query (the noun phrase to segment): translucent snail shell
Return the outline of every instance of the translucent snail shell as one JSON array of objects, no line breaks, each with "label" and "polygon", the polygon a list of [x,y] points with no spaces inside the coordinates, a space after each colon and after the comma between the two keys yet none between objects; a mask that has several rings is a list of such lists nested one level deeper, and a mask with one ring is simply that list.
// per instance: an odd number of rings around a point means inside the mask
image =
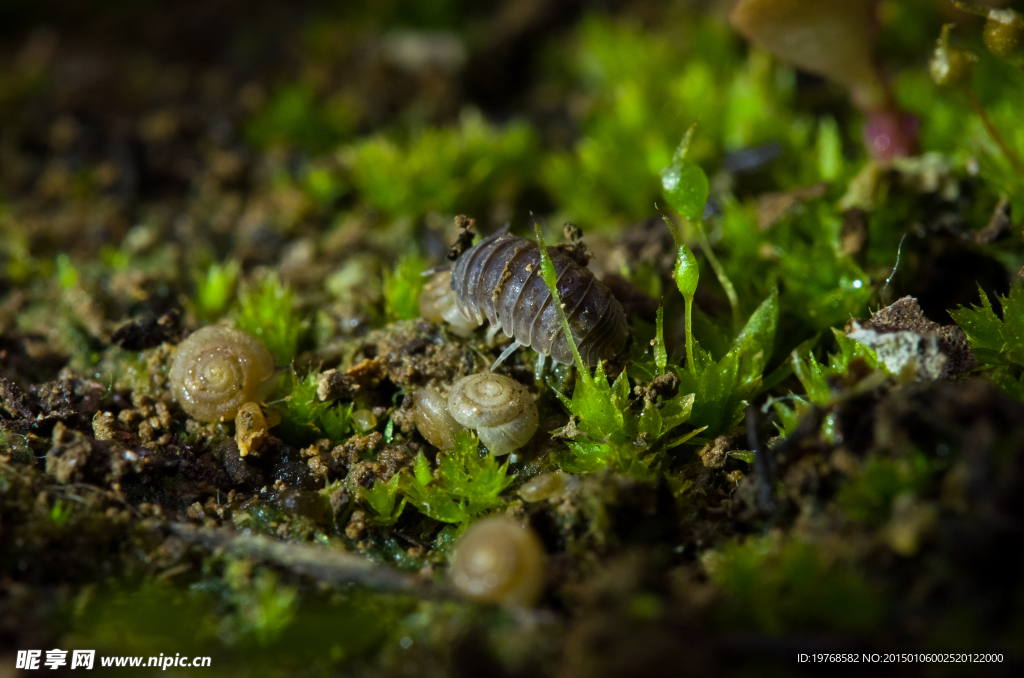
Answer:
[{"label": "translucent snail shell", "polygon": [[519,496],[526,502],[537,502],[561,496],[565,489],[566,481],[566,475],[560,471],[555,471],[538,475],[530,479],[521,486],[518,492]]},{"label": "translucent snail shell", "polygon": [[537,407],[525,386],[514,380],[491,372],[468,375],[456,382],[449,392],[447,403],[449,413],[455,421],[464,426],[475,429],[480,439],[491,453],[499,457],[525,445],[536,432],[539,420]]},{"label": "translucent snail shell", "polygon": [[443,271],[434,275],[423,288],[419,301],[420,316],[435,323],[447,322],[452,332],[458,336],[467,337],[481,324],[465,315],[458,304],[455,291],[451,288],[451,271]]},{"label": "translucent snail shell", "polygon": [[492,516],[474,523],[455,546],[449,576],[456,589],[468,598],[481,602],[499,603],[516,607],[528,607],[534,603],[543,589],[546,559],[542,545],[533,531],[504,516]]},{"label": "translucent snail shell", "polygon": [[454,444],[454,438],[464,427],[454,420],[448,412],[446,398],[436,391],[428,388],[417,391],[414,396],[414,419],[417,430],[429,443],[442,450],[451,448]]},{"label": "translucent snail shell", "polygon": [[169,374],[172,393],[179,405],[193,418],[213,422],[234,418],[243,404],[262,399],[273,384],[269,380],[274,371],[274,360],[262,343],[247,333],[230,327],[217,325],[202,328],[188,336],[179,346]]}]

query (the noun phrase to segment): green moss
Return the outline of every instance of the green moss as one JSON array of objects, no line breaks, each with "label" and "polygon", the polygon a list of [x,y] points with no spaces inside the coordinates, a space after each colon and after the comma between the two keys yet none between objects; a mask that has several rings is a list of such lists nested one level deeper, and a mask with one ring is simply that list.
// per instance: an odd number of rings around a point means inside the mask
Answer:
[{"label": "green moss", "polygon": [[508,463],[500,464],[492,454],[480,451],[478,440],[470,431],[462,431],[457,436],[453,447],[438,454],[436,474],[422,452],[417,455],[413,473],[403,475],[402,490],[409,501],[422,513],[436,520],[451,523],[466,523],[482,513],[501,506],[503,502],[499,495],[512,483],[514,476],[508,474]]},{"label": "green moss", "polygon": [[241,268],[239,263],[233,259],[222,264],[212,263],[204,274],[198,272],[194,274],[196,289],[195,303],[196,313],[198,317],[209,322],[216,321],[224,314],[235,295],[236,284]]},{"label": "green moss", "polygon": [[513,123],[503,128],[496,128],[486,123],[478,113],[463,114],[459,125],[451,128],[426,128],[403,142],[384,135],[372,136],[349,149],[352,160],[352,180],[362,199],[367,205],[394,215],[420,215],[432,210],[446,213],[469,212],[487,203],[489,197],[506,201],[513,199],[528,179],[534,155],[536,142],[532,129],[524,123]]},{"label": "green moss", "polygon": [[414,254],[406,254],[398,262],[392,271],[384,269],[383,290],[386,314],[389,320],[406,320],[419,318],[419,297],[427,279],[422,274],[427,268],[427,261]]},{"label": "green moss", "polygon": [[875,628],[881,619],[884,608],[882,598],[853,567],[828,557],[811,544],[795,540],[780,541],[771,537],[751,537],[742,542],[732,542],[717,551],[707,552],[703,561],[710,579],[727,593],[727,603],[718,613],[730,622],[747,625],[769,634],[780,634],[789,630],[867,632]]},{"label": "green moss", "polygon": [[979,288],[981,305],[971,308],[962,308],[948,311],[952,318],[966,333],[971,344],[971,350],[985,366],[998,367],[1018,375],[1024,366],[1024,288],[1014,286],[1007,297],[996,296],[1001,305],[1002,317],[997,316],[986,293]]},{"label": "green moss", "polygon": [[851,519],[874,526],[880,526],[889,518],[893,499],[904,492],[920,492],[925,488],[933,473],[932,463],[922,453],[914,451],[896,458],[876,456],[868,458],[856,476],[840,488],[836,501]]},{"label": "green moss", "polygon": [[273,403],[283,418],[276,431],[288,442],[299,445],[307,445],[320,438],[327,438],[336,443],[344,441],[352,432],[352,414],[354,403],[345,404],[341,403],[335,404],[320,401],[317,396],[318,376],[316,372],[311,372],[300,378],[293,368],[281,378],[281,382],[276,392],[279,396]]},{"label": "green moss", "polygon": [[299,342],[305,329],[301,318],[294,307],[293,294],[279,279],[276,275],[270,275],[254,283],[242,284],[233,313],[236,327],[260,339],[279,365],[287,365],[294,359]]},{"label": "green moss", "polygon": [[321,99],[310,84],[302,82],[279,87],[270,98],[266,105],[249,120],[245,129],[247,140],[257,148],[267,148],[277,145],[291,145],[313,152],[322,152],[338,144],[350,135],[356,123],[355,106],[344,97],[338,96]]}]

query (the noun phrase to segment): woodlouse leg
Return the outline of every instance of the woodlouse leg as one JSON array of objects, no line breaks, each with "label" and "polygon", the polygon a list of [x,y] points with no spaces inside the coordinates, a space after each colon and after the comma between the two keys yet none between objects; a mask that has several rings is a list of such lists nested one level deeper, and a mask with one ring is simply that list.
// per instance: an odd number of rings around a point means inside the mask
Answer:
[{"label": "woodlouse leg", "polygon": [[494,346],[498,332],[502,329],[500,326],[491,324],[488,328],[485,339],[485,343],[489,349]]},{"label": "woodlouse leg", "polygon": [[535,366],[535,379],[538,381],[542,380],[544,375],[546,364],[547,356],[542,353],[536,353],[537,358],[537,362]]},{"label": "woodlouse leg", "polygon": [[524,345],[518,341],[515,341],[507,347],[500,355],[489,370],[493,371],[497,367],[517,349]]}]

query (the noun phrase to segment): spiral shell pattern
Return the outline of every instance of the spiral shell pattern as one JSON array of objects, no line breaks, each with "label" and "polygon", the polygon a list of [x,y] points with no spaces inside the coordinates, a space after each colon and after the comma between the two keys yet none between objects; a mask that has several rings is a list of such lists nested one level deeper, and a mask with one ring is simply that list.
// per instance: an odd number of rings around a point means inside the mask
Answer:
[{"label": "spiral shell pattern", "polygon": [[455,437],[464,427],[453,419],[447,409],[447,402],[446,398],[433,389],[421,389],[414,394],[414,420],[418,431],[429,443],[442,450],[454,447]]},{"label": "spiral shell pattern", "polygon": [[527,607],[533,604],[543,589],[546,559],[542,545],[533,531],[504,516],[495,516],[480,520],[471,526],[455,547],[449,576],[456,589],[468,598],[481,602],[499,603],[516,607]]},{"label": "spiral shell pattern", "polygon": [[[541,274],[539,246],[534,241],[509,235],[506,228],[485,239],[462,254],[455,264],[451,285],[462,313],[481,324],[486,320],[523,344],[564,364],[572,364],[573,357],[549,290]],[[599,360],[611,358],[623,350],[629,334],[624,311],[609,289],[586,268],[581,266],[555,247],[548,247],[548,252],[556,270],[558,291],[573,337],[584,363],[594,366]]]},{"label": "spiral shell pattern", "polygon": [[496,456],[504,455],[525,445],[537,430],[539,420],[537,407],[525,386],[510,378],[489,372],[466,376],[453,385],[448,396],[448,412],[455,421],[464,426],[475,429],[481,441]]},{"label": "spiral shell pattern", "polygon": [[271,385],[270,378],[275,370],[273,358],[261,342],[245,332],[229,327],[216,325],[205,327],[189,335],[179,346],[169,375],[173,397],[192,418],[210,422],[222,421],[235,417],[243,404],[262,399]]}]

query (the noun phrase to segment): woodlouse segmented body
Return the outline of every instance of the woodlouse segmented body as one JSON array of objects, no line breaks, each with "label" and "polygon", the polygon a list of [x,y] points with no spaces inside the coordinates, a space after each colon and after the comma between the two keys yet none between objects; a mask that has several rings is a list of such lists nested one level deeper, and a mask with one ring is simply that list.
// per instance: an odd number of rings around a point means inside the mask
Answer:
[{"label": "woodlouse segmented body", "polygon": [[[549,290],[541,276],[539,247],[534,241],[509,235],[506,228],[485,239],[462,254],[456,262],[450,283],[462,313],[482,324],[485,319],[521,343],[563,364],[572,364],[573,358]],[[555,247],[547,247],[557,275],[557,288],[577,346],[583,361],[589,365],[613,357],[624,348],[629,333],[623,309],[606,286],[594,278],[592,273]]]}]

